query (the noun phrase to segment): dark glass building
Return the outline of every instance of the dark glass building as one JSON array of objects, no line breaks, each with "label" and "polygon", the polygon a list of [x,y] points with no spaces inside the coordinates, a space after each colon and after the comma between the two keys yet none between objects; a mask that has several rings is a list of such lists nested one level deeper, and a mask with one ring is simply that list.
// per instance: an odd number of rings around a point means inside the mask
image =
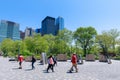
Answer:
[{"label": "dark glass building", "polygon": [[50,34],[57,35],[57,34],[59,30],[63,30],[64,28],[64,19],[61,17],[59,17],[56,19],[52,17],[48,16],[42,21],[42,29],[41,27],[42,31],[41,31],[43,36],[45,34]]},{"label": "dark glass building", "polygon": [[42,35],[49,34],[51,34],[56,35],[56,29],[55,22],[55,18],[47,16],[42,22]]},{"label": "dark glass building", "polygon": [[42,31],[42,30],[43,29],[39,28],[35,30],[36,33],[40,33],[41,35]]},{"label": "dark glass building", "polygon": [[25,32],[20,31],[20,38],[23,40],[25,37]]}]

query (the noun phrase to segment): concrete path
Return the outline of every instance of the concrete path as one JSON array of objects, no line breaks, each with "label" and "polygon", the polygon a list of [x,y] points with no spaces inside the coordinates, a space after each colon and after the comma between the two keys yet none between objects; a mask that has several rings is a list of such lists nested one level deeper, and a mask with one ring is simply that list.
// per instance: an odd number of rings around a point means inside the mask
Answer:
[{"label": "concrete path", "polygon": [[35,70],[31,70],[31,63],[29,62],[23,62],[23,69],[18,69],[18,62],[14,61],[9,62],[9,58],[6,58],[0,57],[0,80],[120,80],[120,61],[118,61],[112,60],[112,64],[109,64],[101,62],[96,61],[94,62],[85,62],[85,60],[83,65],[78,65],[79,72],[77,73],[67,73],[67,72],[70,68],[71,67],[71,63],[70,61],[66,62],[58,62],[58,64],[59,65],[55,66],[55,72],[53,72],[49,71],[49,73],[45,73],[47,72],[45,71],[47,67],[47,65],[40,65],[38,60],[35,64],[36,69]]}]

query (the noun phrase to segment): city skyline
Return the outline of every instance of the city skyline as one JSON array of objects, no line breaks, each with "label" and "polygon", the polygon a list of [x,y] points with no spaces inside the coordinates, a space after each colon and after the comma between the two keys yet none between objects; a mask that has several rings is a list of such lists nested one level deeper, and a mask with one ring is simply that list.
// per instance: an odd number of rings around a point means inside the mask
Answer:
[{"label": "city skyline", "polygon": [[20,30],[24,31],[27,26],[29,26],[33,28],[34,29],[41,28],[41,21],[47,16],[55,17],[56,18],[59,16],[63,17],[65,22],[65,26],[64,27],[70,30],[74,31],[78,28],[81,27],[85,27],[90,26],[94,27],[97,31],[99,33],[104,30],[116,29],[120,31],[120,22],[119,24],[120,18],[120,10],[119,12],[120,4],[119,6],[120,0],[76,0],[72,1],[68,0],[47,0],[42,1],[38,0],[22,0],[18,1],[14,0],[7,1],[9,0],[3,0],[1,1],[0,2],[0,9],[1,11],[0,16],[0,20],[6,20],[16,22],[20,24]]},{"label": "city skyline", "polygon": [[20,35],[19,28],[19,24],[14,22],[2,20],[1,22],[0,20],[0,42],[7,38],[9,38],[13,40],[20,40]]}]

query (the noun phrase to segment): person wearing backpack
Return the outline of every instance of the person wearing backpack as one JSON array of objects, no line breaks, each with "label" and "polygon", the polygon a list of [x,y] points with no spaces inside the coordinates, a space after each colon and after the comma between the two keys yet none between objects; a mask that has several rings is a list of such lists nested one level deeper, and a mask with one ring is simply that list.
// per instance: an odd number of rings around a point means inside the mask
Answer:
[{"label": "person wearing backpack", "polygon": [[54,57],[52,57],[54,62],[54,66],[53,64],[54,67],[56,65],[57,67],[57,59],[54,55]]},{"label": "person wearing backpack", "polygon": [[32,57],[32,61],[31,59],[32,65],[32,69],[35,69],[34,62],[35,64],[36,60],[33,54]]},{"label": "person wearing backpack", "polygon": [[48,62],[47,73],[49,69],[53,70],[51,71],[54,72],[53,65],[54,67],[54,63],[52,55],[48,57]]}]

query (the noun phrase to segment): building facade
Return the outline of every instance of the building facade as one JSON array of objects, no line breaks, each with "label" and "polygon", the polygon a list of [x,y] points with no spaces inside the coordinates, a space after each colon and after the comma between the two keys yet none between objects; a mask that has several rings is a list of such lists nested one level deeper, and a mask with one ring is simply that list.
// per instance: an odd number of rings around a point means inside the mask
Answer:
[{"label": "building facade", "polygon": [[57,30],[63,30],[64,28],[64,19],[63,18],[59,16],[56,20],[56,23],[55,24],[57,28]]},{"label": "building facade", "polygon": [[39,28],[35,30],[36,33],[40,33],[41,35],[42,31],[42,28]]},{"label": "building facade", "polygon": [[20,38],[23,40],[25,37],[25,32],[21,31],[20,32]]},{"label": "building facade", "polygon": [[31,28],[28,28],[28,26],[25,30],[25,37],[28,37],[33,36],[34,32],[35,31]]},{"label": "building facade", "polygon": [[42,22],[42,35],[49,34],[51,34],[56,35],[56,31],[55,33],[56,29],[55,22],[55,18],[47,16]]},{"label": "building facade", "polygon": [[57,34],[59,30],[63,30],[64,28],[64,19],[61,17],[59,17],[56,19],[52,17],[48,16],[42,21],[42,29],[41,27],[42,31],[42,35],[47,34],[57,35]]},{"label": "building facade", "polygon": [[19,24],[11,21],[1,20],[0,23],[0,42],[7,38],[9,38],[13,40],[20,40],[20,35],[19,28]]}]

